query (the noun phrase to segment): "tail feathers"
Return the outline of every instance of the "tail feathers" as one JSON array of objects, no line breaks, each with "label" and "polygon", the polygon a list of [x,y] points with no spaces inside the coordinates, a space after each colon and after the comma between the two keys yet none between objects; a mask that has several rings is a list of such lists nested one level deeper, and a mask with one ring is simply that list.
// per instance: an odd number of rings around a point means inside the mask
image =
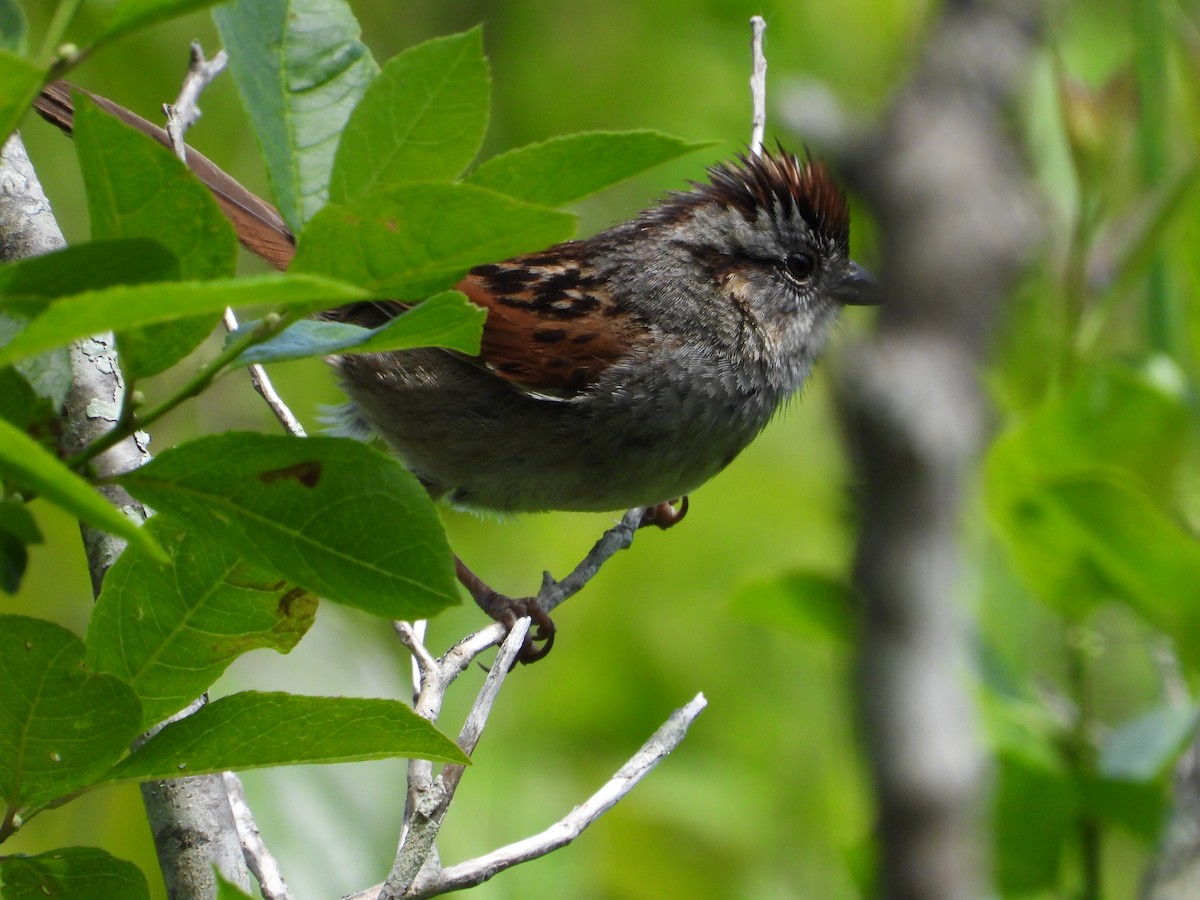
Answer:
[{"label": "tail feathers", "polygon": [[[288,267],[295,253],[295,240],[288,226],[275,208],[255,195],[201,154],[189,147],[187,154],[187,165],[210,190],[233,225],[242,244],[276,268],[283,271]],[[63,80],[47,85],[35,102],[35,108],[42,117],[67,133],[72,134],[74,109],[71,97],[72,86]],[[98,106],[122,121],[169,147],[170,140],[165,130],[111,101],[97,95],[87,94]]]}]

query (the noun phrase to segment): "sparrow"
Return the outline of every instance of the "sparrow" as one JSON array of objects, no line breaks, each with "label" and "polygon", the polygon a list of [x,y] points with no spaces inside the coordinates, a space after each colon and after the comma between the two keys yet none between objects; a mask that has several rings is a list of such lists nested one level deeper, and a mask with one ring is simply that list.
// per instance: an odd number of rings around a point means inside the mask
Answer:
[{"label": "sparrow", "polygon": [[[687,510],[672,506],[728,466],[804,383],[842,307],[877,303],[876,282],[849,257],[849,204],[828,168],[812,156],[799,157],[779,147],[713,165],[706,180],[665,195],[657,204],[593,236],[472,269],[454,286],[487,313],[478,356],[434,348],[337,356],[330,360],[349,401],[339,414],[345,427],[378,435],[436,499],[461,507],[505,513],[648,508],[647,520],[666,528]],[[189,152],[188,163],[214,193],[246,246],[282,270],[294,256],[294,238],[277,212],[197,153]],[[484,611],[511,625],[517,615],[532,614],[546,646],[523,654],[526,662],[546,654],[553,639],[553,622],[531,602],[496,594],[458,560],[458,575]],[[352,304],[322,315],[331,319],[375,328],[412,306],[404,299]],[[56,82],[36,102],[44,117],[70,131],[70,89]],[[166,143],[164,131],[116,104],[96,97],[103,108]]]}]

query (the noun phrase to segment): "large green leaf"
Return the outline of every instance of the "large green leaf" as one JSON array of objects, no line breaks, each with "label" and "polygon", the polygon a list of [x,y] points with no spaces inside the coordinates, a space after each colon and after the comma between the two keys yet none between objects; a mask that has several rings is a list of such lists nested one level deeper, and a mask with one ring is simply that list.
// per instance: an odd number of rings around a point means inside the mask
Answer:
[{"label": "large green leaf", "polygon": [[92,670],[116,675],[132,687],[142,704],[143,727],[149,727],[175,713],[208,688],[238,655],[262,647],[288,653],[313,623],[317,605],[316,596],[279,578],[275,573],[245,562],[229,546],[201,535],[189,534],[159,515],[146,524],[171,559],[165,564],[138,552],[124,552],[108,572],[89,624],[87,639],[87,664]]},{"label": "large green leaf", "polygon": [[148,534],[133,521],[113,506],[88,483],[69,469],[27,434],[0,418],[0,471],[23,487],[34,491],[41,497],[86,522],[139,546],[148,553],[163,559],[162,551]]},{"label": "large green leaf", "polygon": [[405,704],[395,700],[299,696],[285,693],[242,692],[216,700],[195,713],[167,726],[104,776],[106,781],[150,780],[281,765],[347,762],[401,757],[463,763],[469,760],[455,744]]},{"label": "large green leaf", "polygon": [[707,143],[690,143],[662,133],[647,130],[627,132],[596,132],[567,135],[512,150],[487,160],[468,176],[467,181],[524,201],[552,207],[574,202],[659,164],[687,153],[711,145]]},{"label": "large green leaf", "polygon": [[90,784],[120,757],[138,730],[142,715],[132,690],[116,677],[91,673],[83,667],[84,645],[73,633],[51,622],[22,616],[0,615],[0,799],[12,807],[25,807],[50,800]]},{"label": "large green leaf", "polygon": [[[250,348],[235,361],[236,365],[272,362],[315,356],[352,353],[381,352],[426,347],[440,347],[474,355],[479,352],[481,334],[486,312],[456,291],[448,291],[433,296],[378,328],[368,329],[346,323],[305,320],[296,323],[271,340]],[[242,327],[253,327],[253,322]]]},{"label": "large green leaf", "polygon": [[323,274],[359,285],[376,295],[416,300],[449,287],[471,267],[540,248],[567,238],[575,228],[573,216],[517,201],[494,192],[465,184],[413,184],[382,190],[346,204],[330,204],[315,217],[301,237],[292,271]]},{"label": "large green leaf", "polygon": [[458,176],[477,154],[487,125],[490,87],[480,27],[464,33],[435,39],[409,49],[388,61],[348,120],[334,163],[329,198],[341,204],[383,187],[411,182],[449,180]]},{"label": "large green leaf", "polygon": [[225,542],[233,551],[326,598],[390,618],[420,618],[458,602],[450,551],[433,505],[416,479],[391,457],[353,440],[323,437],[303,439],[248,433],[228,433],[195,440],[167,450],[144,466],[121,477],[122,483],[138,498],[195,531]]},{"label": "large green leaf", "polygon": [[[1116,596],[1131,602],[1160,626],[1174,627],[1193,618],[1194,598],[1180,581],[1193,566],[1192,540],[1171,522],[1167,506],[1187,440],[1190,417],[1177,387],[1179,380],[1170,361],[1156,357],[1138,368],[1115,364],[1088,373],[1073,389],[1005,432],[994,442],[985,464],[985,493],[989,514],[1022,579],[1037,596],[1072,617],[1080,616],[1104,599]],[[1158,556],[1152,544],[1159,535],[1182,555],[1151,572],[1136,573],[1138,566]],[[1122,521],[1144,524],[1148,532],[1122,526]]]},{"label": "large green leaf", "polygon": [[0,349],[0,365],[8,363],[110,328],[126,329],[168,321],[208,312],[218,312],[227,307],[257,305],[315,309],[369,298],[368,294],[350,285],[315,276],[288,273],[215,280],[197,283],[182,282],[124,285],[63,297],[53,302],[8,344]]},{"label": "large green leaf", "polygon": [[67,246],[57,251],[0,265],[0,304],[28,315],[38,314],[55,298],[121,284],[145,283],[179,279],[181,269],[179,259],[159,241],[146,238],[101,240]]},{"label": "large green leaf", "polygon": [[[74,135],[88,200],[93,239],[154,238],[179,259],[180,279],[195,280],[233,277],[236,268],[237,242],[234,230],[211,193],[168,148],[99,109],[87,95],[75,93]],[[217,325],[219,311],[201,316],[118,333],[123,373],[131,381],[163,371],[195,349]]]},{"label": "large green leaf", "polygon": [[115,857],[100,848],[74,846],[62,848],[33,856],[15,855],[0,857],[0,895],[5,900],[149,900],[150,892],[145,876],[135,864]]},{"label": "large green leaf", "polygon": [[1102,476],[1047,482],[1015,503],[1003,532],[1012,558],[1024,580],[1043,598],[1070,614],[1078,614],[1104,599],[1117,599],[1125,602],[1174,639],[1186,663],[1200,666],[1200,543],[1167,514],[1140,488]]},{"label": "large green leaf", "polygon": [[325,204],[332,165],[342,131],[356,103],[378,72],[378,67],[360,38],[360,29],[348,5],[340,0],[236,0],[213,11],[237,86],[264,154],[277,206],[295,233]]},{"label": "large green leaf", "polygon": [[1152,357],[1136,368],[1126,364],[1109,364],[1086,374],[1068,393],[1047,403],[1022,422],[1017,423],[996,441],[988,457],[989,488],[1022,490],[1044,479],[1102,470],[1118,470],[1135,479],[1158,496],[1168,497],[1192,425],[1185,397],[1180,388],[1183,377],[1174,363],[1163,357]]}]

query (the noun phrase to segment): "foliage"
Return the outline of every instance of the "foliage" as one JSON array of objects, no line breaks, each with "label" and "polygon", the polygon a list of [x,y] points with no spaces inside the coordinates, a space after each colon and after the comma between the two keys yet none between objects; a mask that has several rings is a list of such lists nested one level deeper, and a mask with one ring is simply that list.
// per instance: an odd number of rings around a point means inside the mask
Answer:
[{"label": "foliage", "polygon": [[[254,361],[282,362],[307,415],[328,394],[313,359],[337,350],[428,345],[471,350],[480,316],[448,288],[465,267],[566,237],[572,220],[559,209],[656,163],[667,173],[581,206],[589,223],[621,217],[663,188],[699,176],[699,165],[668,162],[692,145],[644,130],[645,125],[737,140],[747,131],[743,32],[754,5],[726,2],[484,10],[478,5],[357,4],[368,40],[343,3],[241,0],[214,12],[277,204],[300,237],[297,269],[286,276],[235,275],[233,240],[208,196],[171,154],[84,105],[77,145],[93,239],[44,258],[0,267],[0,583],[24,614],[0,617],[0,780],[8,808],[31,826],[5,844],[31,854],[0,859],[4,896],[146,896],[147,850],[71,817],[102,784],[179,772],[423,754],[448,759],[454,745],[419,728],[399,702],[304,695],[395,693],[405,674],[373,621],[346,609],[395,616],[452,604],[447,543],[436,513],[404,469],[368,448],[329,438],[306,441],[223,432],[253,420],[218,376]],[[1014,113],[1045,201],[1045,249],[997,330],[986,380],[996,405],[995,428],[964,523],[963,608],[973,630],[982,738],[993,764],[989,820],[1000,895],[1129,896],[1161,833],[1173,763],[1194,735],[1200,561],[1196,415],[1199,75],[1196,6],[1088,0],[1056,19],[1026,107]],[[711,701],[708,726],[571,854],[504,877],[508,892],[570,896],[861,896],[870,857],[871,811],[853,729],[854,614],[845,571],[852,537],[835,428],[820,375],[801,404],[697,498],[684,528],[642,542],[563,612],[556,654],[528,673],[521,701],[491,721],[489,788],[461,794],[446,857],[536,831],[604,777],[670,705],[702,686]],[[126,0],[70,18],[0,0],[0,131],[15,127],[43,81],[76,67],[151,105],[171,95],[183,41],[207,29],[194,1]],[[779,10],[770,23],[771,90],[786,107],[815,73],[853,107],[878,106],[902,76],[927,5],[877,1]],[[48,443],[64,396],[62,345],[99,328],[116,328],[129,388],[152,400],[122,414],[115,436],[152,425],[167,450],[126,484],[160,514],[140,527],[114,512],[89,483],[88,458],[57,460]],[[379,767],[255,773],[247,787],[300,804],[300,778],[340,797],[369,777],[350,837],[345,806],[256,807],[268,835],[307,825],[277,850],[292,880],[327,877],[322,894],[363,886],[310,859],[313,844],[371,873],[387,867],[395,772]],[[501,581],[569,563],[603,523],[598,517],[552,517],[500,524],[440,513],[456,548]],[[91,611],[80,587],[59,587],[68,516],[132,540]],[[395,293],[423,303],[376,334],[306,319],[319,306]],[[229,89],[216,84],[195,137],[251,179],[257,173],[237,142],[212,137],[236,126]],[[130,754],[129,740],[211,686],[218,695],[204,720]],[[422,555],[372,583],[375,548],[348,523],[364,522]],[[377,722],[373,754],[337,741],[301,747],[296,735],[332,733],[343,715]],[[204,336],[228,304],[254,308],[256,318],[219,348]],[[475,612],[447,610],[432,627],[449,635],[478,622]],[[122,57],[164,61],[153,77],[120,71]],[[856,253],[870,258],[871,225],[856,212]],[[553,137],[583,124],[632,130]],[[265,646],[292,656],[267,663],[245,653]],[[65,179],[66,164],[41,166],[44,181]],[[370,510],[333,509],[340,493]]]},{"label": "foliage", "polygon": [[[129,749],[137,736],[206,692],[237,657],[258,647],[289,653],[313,623],[318,596],[390,619],[426,617],[458,602],[449,547],[432,503],[416,479],[392,458],[348,438],[310,438],[228,432],[181,443],[119,481],[158,514],[139,528],[88,483],[95,455],[207,389],[223,372],[255,362],[424,345],[477,351],[482,313],[448,288],[471,266],[569,237],[574,217],[505,193],[523,194],[542,155],[509,163],[488,188],[457,180],[477,153],[487,121],[490,84],[478,29],[411,48],[380,70],[360,41],[351,10],[337,3],[244,4],[217,13],[245,102],[259,131],[278,199],[298,234],[300,251],[291,274],[236,276],[235,234],[210,193],[172,153],[77,95],[74,133],[91,219],[92,242],[0,267],[0,310],[14,321],[0,350],[5,382],[32,402],[15,404],[0,426],[5,590],[16,592],[38,530],[18,502],[37,497],[131,542],[106,578],[84,641],[58,624],[28,616],[0,614],[0,841],[38,816],[102,785],[259,767],[416,756],[437,761],[468,762],[456,745],[400,701],[241,691],[218,698]],[[70,460],[59,460],[37,437],[54,429],[62,396],[29,411],[44,372],[60,365],[56,351],[69,342],[103,330],[116,331],[129,396],[150,376],[179,366],[184,380],[151,407],[127,402],[111,432]],[[147,894],[137,867],[98,850],[78,847],[0,859],[4,897]],[[2,123],[12,126],[41,84],[122,34],[206,4],[173,0],[122,0],[87,45],[27,59],[0,59],[12,87]],[[661,135],[611,133],[578,139],[558,162],[581,175],[560,185],[571,200],[691,148]],[[378,330],[311,322],[305,315],[349,300],[430,299]],[[185,359],[206,340],[223,308],[247,306],[265,311],[201,364]],[[55,48],[74,10],[65,2],[46,39]],[[593,177],[591,159],[605,159],[608,178]]]}]

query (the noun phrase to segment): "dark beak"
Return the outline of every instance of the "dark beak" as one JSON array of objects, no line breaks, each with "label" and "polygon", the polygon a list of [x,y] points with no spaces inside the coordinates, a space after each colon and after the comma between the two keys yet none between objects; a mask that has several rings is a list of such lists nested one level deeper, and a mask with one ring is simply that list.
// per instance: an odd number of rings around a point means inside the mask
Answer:
[{"label": "dark beak", "polygon": [[834,288],[833,297],[836,301],[844,305],[877,305],[882,301],[880,283],[868,272],[856,263],[851,262],[846,273],[838,285]]}]

